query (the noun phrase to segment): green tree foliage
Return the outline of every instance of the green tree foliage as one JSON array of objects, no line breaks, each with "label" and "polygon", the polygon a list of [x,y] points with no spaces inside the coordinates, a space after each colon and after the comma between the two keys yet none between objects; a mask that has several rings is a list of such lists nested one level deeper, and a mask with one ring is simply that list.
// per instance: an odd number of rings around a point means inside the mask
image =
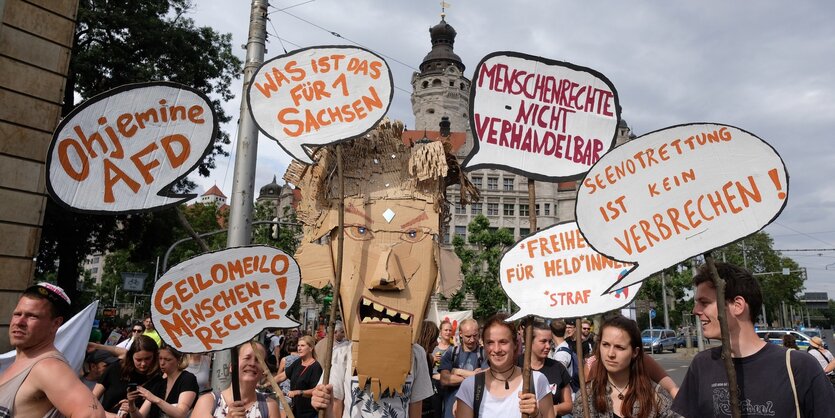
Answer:
[{"label": "green tree foliage", "polygon": [[[220,34],[207,27],[198,27],[186,15],[191,5],[190,0],[141,0],[126,2],[103,0],[80,0],[75,35],[62,112],[66,116],[76,105],[75,94],[85,99],[124,84],[156,80],[169,80],[191,86],[210,96],[220,123],[232,120],[223,110],[221,103],[232,99],[231,81],[239,76],[242,62],[232,54],[230,34]],[[66,289],[74,301],[77,297],[76,283],[80,276],[80,266],[84,258],[91,253],[125,247],[125,243],[136,239],[127,232],[155,225],[171,225],[171,219],[154,218],[149,220],[139,216],[105,216],[83,215],[67,211],[49,200],[47,204],[38,260],[37,274],[42,277],[57,270],[57,282]],[[228,133],[220,131],[213,150],[198,168],[200,175],[208,176],[217,155],[227,155],[223,148],[229,143]],[[187,182],[177,184],[178,191],[190,191],[195,186]],[[158,230],[161,235],[171,228]]]},{"label": "green tree foliage", "polygon": [[456,236],[453,240],[454,251],[462,261],[463,285],[450,300],[450,309],[461,309],[461,303],[466,292],[472,294],[479,303],[473,314],[476,319],[484,319],[502,309],[506,305],[507,299],[499,283],[499,263],[504,250],[515,243],[512,232],[505,228],[491,228],[488,218],[481,213],[468,224],[468,239],[466,243],[463,238]]},{"label": "green tree foliage", "polygon": [[[761,231],[739,241],[717,249],[712,252],[714,259],[719,262],[723,261],[746,268],[754,274],[760,282],[763,294],[766,317],[770,324],[779,318],[778,312],[783,301],[788,305],[801,306],[798,297],[804,286],[805,274],[795,261],[773,250],[773,241],[767,233]],[[692,308],[692,270],[689,262],[666,270],[665,275],[668,293],[676,300],[676,309],[670,311],[671,326],[680,326],[686,315],[690,315]],[[638,298],[655,302],[659,316],[653,321],[654,325],[663,323],[660,273],[656,274],[644,282]],[[788,269],[791,274],[783,275],[783,269]],[[647,320],[639,318],[639,322]]]}]

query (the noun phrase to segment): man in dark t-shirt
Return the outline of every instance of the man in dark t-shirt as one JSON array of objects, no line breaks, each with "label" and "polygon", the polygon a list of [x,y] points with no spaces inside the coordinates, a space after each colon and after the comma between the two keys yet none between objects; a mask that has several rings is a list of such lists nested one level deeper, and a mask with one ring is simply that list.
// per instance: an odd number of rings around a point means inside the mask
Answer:
[{"label": "man in dark t-shirt", "polygon": [[[549,392],[552,393],[555,416],[558,417],[571,413],[573,407],[570,381],[571,377],[565,367],[559,362],[548,357],[550,350],[550,343],[552,339],[552,332],[550,327],[542,321],[535,321],[533,325],[533,341],[531,347],[531,369],[540,372],[546,376],[549,384]],[[524,353],[518,357],[517,364],[522,367],[524,360]]]},{"label": "man in dark t-shirt", "polygon": [[461,339],[461,344],[446,350],[440,361],[439,370],[444,391],[444,418],[453,418],[453,408],[459,386],[464,379],[488,368],[487,360],[484,356],[483,348],[479,344],[479,325],[474,319],[464,319],[459,326],[459,335]]},{"label": "man in dark t-shirt", "polygon": [[[708,269],[703,267],[694,278],[696,290],[693,312],[700,320],[705,338],[721,339],[717,303],[725,302],[730,339],[730,345],[739,391],[739,405],[743,416],[802,417],[810,418],[835,416],[835,391],[815,360],[806,353],[788,351],[784,348],[766,343],[755,332],[753,319],[759,315],[762,305],[762,295],[758,282],[748,271],[726,263],[716,263],[717,272],[726,282],[725,301],[719,301]],[[701,352],[693,360],[673,404],[672,410],[686,417],[732,417],[727,375],[721,356],[721,347]],[[786,363],[787,355],[791,364]]]}]

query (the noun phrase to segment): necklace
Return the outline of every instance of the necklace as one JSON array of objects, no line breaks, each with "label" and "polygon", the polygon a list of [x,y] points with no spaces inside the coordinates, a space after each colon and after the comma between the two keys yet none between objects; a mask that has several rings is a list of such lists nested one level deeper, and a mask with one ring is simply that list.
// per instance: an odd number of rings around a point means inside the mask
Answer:
[{"label": "necklace", "polygon": [[622,390],[615,385],[612,381],[613,380],[609,379],[609,383],[611,387],[612,387],[618,392],[617,396],[619,400],[623,400],[624,396],[623,391],[626,391],[629,385],[627,384]]},{"label": "necklace", "polygon": [[489,370],[492,377],[497,380],[501,382],[504,382],[506,391],[507,390],[509,390],[509,382],[513,377],[515,373],[515,366],[511,366],[511,367],[503,371],[496,372],[501,376],[509,370],[511,371],[511,373],[507,378],[503,379],[500,378],[495,375],[492,366]]}]

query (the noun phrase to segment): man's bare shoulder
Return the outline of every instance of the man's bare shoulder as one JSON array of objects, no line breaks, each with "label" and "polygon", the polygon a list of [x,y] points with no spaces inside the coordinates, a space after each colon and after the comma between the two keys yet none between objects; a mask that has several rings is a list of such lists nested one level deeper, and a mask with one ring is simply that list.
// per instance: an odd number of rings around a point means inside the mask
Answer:
[{"label": "man's bare shoulder", "polygon": [[104,412],[98,401],[81,381],[76,373],[62,357],[49,357],[38,361],[23,384],[16,400],[16,405],[20,407],[21,401],[48,404],[50,409],[53,406],[65,416],[88,416],[95,417],[104,416]]}]

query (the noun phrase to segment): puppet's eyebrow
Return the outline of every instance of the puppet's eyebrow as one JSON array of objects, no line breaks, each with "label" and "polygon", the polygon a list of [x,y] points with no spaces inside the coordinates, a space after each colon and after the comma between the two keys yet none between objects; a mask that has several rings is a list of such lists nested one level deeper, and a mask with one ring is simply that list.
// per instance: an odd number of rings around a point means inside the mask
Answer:
[{"label": "puppet's eyebrow", "polygon": [[368,222],[368,224],[372,224],[373,222],[372,218],[369,216],[362,210],[356,207],[352,204],[350,204],[345,208],[345,212],[353,214],[358,216],[362,218]]},{"label": "puppet's eyebrow", "polygon": [[428,219],[427,213],[423,212],[400,226],[401,229],[404,229],[414,224],[424,220]]}]

